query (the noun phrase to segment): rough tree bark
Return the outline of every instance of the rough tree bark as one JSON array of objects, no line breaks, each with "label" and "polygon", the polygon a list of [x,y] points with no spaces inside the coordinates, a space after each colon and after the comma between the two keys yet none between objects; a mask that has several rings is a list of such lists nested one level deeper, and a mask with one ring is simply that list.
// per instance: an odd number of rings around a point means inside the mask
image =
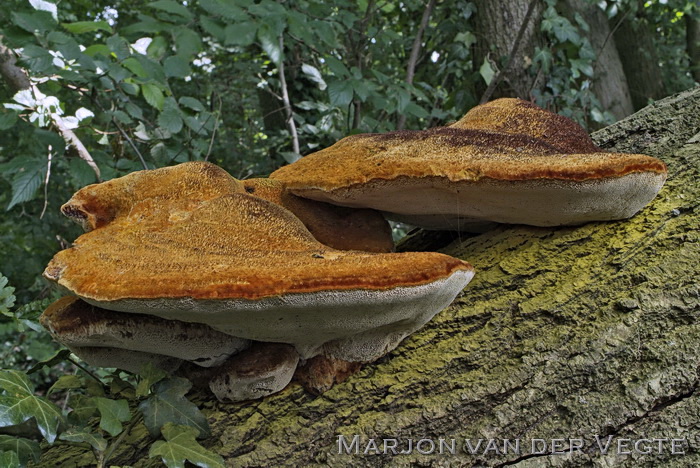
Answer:
[{"label": "rough tree bark", "polygon": [[[669,165],[669,180],[653,203],[630,220],[561,228],[503,226],[486,233],[453,242],[444,251],[474,263],[478,275],[452,305],[379,362],[370,365],[320,397],[309,396],[297,384],[265,400],[226,405],[200,394],[195,397],[208,414],[214,435],[203,443],[224,456],[230,466],[501,466],[535,467],[562,466],[686,467],[700,465],[700,287],[697,282],[700,269],[700,87],[663,100],[593,136],[606,149],[644,153],[660,157]],[[408,439],[458,439],[457,453],[391,455],[361,454],[372,437],[382,451],[381,438],[398,439],[398,450],[407,448]],[[157,467],[157,461],[147,459],[148,438],[142,425],[135,428],[111,463]],[[469,453],[462,448],[464,439],[522,439],[522,453]],[[45,453],[42,466],[87,466],[95,462],[87,451],[58,446]],[[585,448],[570,455],[531,454],[530,439],[555,439],[583,439]],[[686,439],[673,455],[668,441],[660,454],[616,455],[618,443],[632,452],[634,441],[645,438]],[[338,453],[338,435],[360,435],[360,454]],[[607,455],[598,450],[594,436],[613,440]]]},{"label": "rough tree bark", "polygon": [[[487,0],[476,0],[477,13],[474,17],[477,37],[474,65],[477,71],[487,56],[500,67],[510,54],[515,40],[520,28],[523,23],[531,0],[517,0],[510,2],[491,2]],[[544,2],[537,2],[521,41],[503,81],[495,90],[490,98],[507,97],[518,97],[529,100],[533,80],[527,71],[528,62],[533,55],[535,47],[538,43],[540,22]],[[487,87],[484,83],[483,89],[477,91],[477,95],[482,94]]]}]

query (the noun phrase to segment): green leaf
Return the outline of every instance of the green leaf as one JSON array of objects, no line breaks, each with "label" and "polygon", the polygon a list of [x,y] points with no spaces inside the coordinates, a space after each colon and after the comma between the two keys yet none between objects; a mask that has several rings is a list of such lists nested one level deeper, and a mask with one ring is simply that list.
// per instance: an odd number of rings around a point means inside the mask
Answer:
[{"label": "green leaf", "polygon": [[192,13],[184,6],[180,3],[176,2],[173,0],[157,0],[159,1],[152,2],[148,4],[149,7],[170,13],[178,15],[190,21],[193,17]]},{"label": "green leaf", "polygon": [[41,454],[41,449],[39,443],[33,440],[19,437],[14,437],[6,435],[0,435],[0,452],[13,452],[18,455],[18,462],[25,466],[31,458],[34,462],[38,462]]},{"label": "green leaf", "polygon": [[337,78],[346,77],[350,75],[350,73],[348,69],[343,62],[332,56],[329,56],[325,58],[327,65],[331,71]]},{"label": "green leaf", "polygon": [[0,313],[12,317],[15,315],[10,312],[10,310],[15,304],[16,298],[14,295],[15,288],[7,286],[9,281],[5,276],[0,275]]},{"label": "green leaf", "polygon": [[137,386],[136,392],[136,396],[141,397],[147,396],[150,391],[150,388],[156,383],[167,377],[168,373],[156,367],[149,361],[139,372],[140,380]]},{"label": "green leaf", "polygon": [[80,34],[102,30],[107,32],[111,34],[112,30],[111,26],[105,21],[78,21],[80,22],[66,23],[62,23],[62,25],[65,29],[71,33],[76,34]]},{"label": "green leaf", "polygon": [[183,121],[174,98],[170,97],[165,100],[163,111],[159,115],[157,120],[159,126],[167,130],[173,134],[177,133],[183,128]]},{"label": "green leaf", "polygon": [[106,45],[100,44],[96,44],[88,47],[84,52],[87,56],[94,57],[98,55],[102,55],[108,58],[111,54],[111,50]]},{"label": "green leaf", "polygon": [[249,22],[227,25],[224,31],[225,39],[225,44],[229,45],[248,46],[254,42],[258,31],[258,24],[251,21]]},{"label": "green leaf", "polygon": [[107,398],[97,397],[95,399],[97,408],[101,415],[100,424],[100,428],[104,430],[114,437],[121,433],[123,429],[122,422],[127,422],[132,418],[127,400],[112,400]]},{"label": "green leaf", "polygon": [[205,15],[201,15],[199,20],[201,26],[203,30],[221,42],[225,41],[224,26],[218,21],[216,21],[209,17]]},{"label": "green leaf", "polygon": [[340,107],[345,107],[349,105],[353,98],[354,93],[352,83],[346,80],[340,80],[336,81],[333,81],[328,84],[328,91],[331,104]]},{"label": "green leaf", "polygon": [[6,451],[0,452],[0,465],[4,468],[22,468],[19,458],[17,453],[12,451]]},{"label": "green leaf", "polygon": [[11,183],[12,189],[12,197],[7,208],[8,211],[17,204],[32,200],[35,196],[38,189],[41,185],[44,178],[46,167],[46,162],[39,160],[31,160],[20,172],[16,173]]},{"label": "green leaf", "polygon": [[131,55],[130,46],[128,42],[122,37],[117,35],[113,35],[107,39],[106,43],[110,50],[116,55],[117,59],[121,60],[125,59]]},{"label": "green leaf", "polygon": [[184,78],[192,73],[191,69],[187,60],[178,55],[176,56],[171,56],[166,58],[164,62],[164,70],[167,77]]},{"label": "green leaf", "polygon": [[490,84],[495,74],[495,72],[492,67],[490,62],[486,56],[479,70],[479,72],[487,85]]},{"label": "green leaf", "polygon": [[163,36],[155,36],[147,49],[148,58],[149,57],[156,60],[160,60],[164,57],[168,50],[168,44],[166,40]]},{"label": "green leaf", "polygon": [[150,459],[159,455],[168,468],[184,468],[186,460],[199,467],[206,468],[224,468],[224,460],[221,456],[206,449],[199,444],[195,439],[197,435],[197,430],[191,427],[168,423],[163,427],[162,432],[166,441],[159,440],[152,445],[149,451]]},{"label": "green leaf", "polygon": [[46,360],[39,362],[30,368],[26,373],[31,374],[40,370],[45,367],[52,367],[67,360],[71,353],[68,349],[63,349],[56,352],[53,356]]},{"label": "green leaf", "polygon": [[50,388],[47,393],[47,396],[54,392],[60,390],[81,388],[83,385],[83,381],[79,376],[75,375],[62,375]]},{"label": "green leaf", "polygon": [[18,114],[12,111],[8,111],[0,114],[0,131],[8,130],[13,127],[18,120]]},{"label": "green leaf", "polygon": [[[149,76],[145,69],[140,61],[133,57],[129,57],[122,62],[123,67],[129,70],[135,75],[140,78],[145,78]],[[120,81],[127,77],[119,79],[113,76],[116,80]]]},{"label": "green leaf", "polygon": [[195,98],[186,96],[180,98],[178,102],[182,105],[197,112],[205,111],[205,108],[200,101]]},{"label": "green leaf", "polygon": [[175,43],[177,54],[187,61],[202,50],[202,44],[201,37],[195,31],[183,26],[176,29],[174,32]]},{"label": "green leaf", "polygon": [[106,439],[101,435],[90,432],[86,429],[81,429],[71,428],[61,433],[59,439],[61,440],[78,443],[87,443],[92,446],[93,449],[99,452],[103,452],[107,449],[108,443]]},{"label": "green leaf", "polygon": [[161,428],[167,423],[183,424],[199,430],[199,437],[207,437],[210,432],[206,417],[200,411],[197,406],[188,400],[185,395],[192,385],[187,379],[176,377],[158,382],[155,386],[153,394],[139,405],[139,409],[144,416],[144,422],[150,434],[156,437],[161,434]]},{"label": "green leaf", "polygon": [[142,92],[143,96],[147,103],[158,110],[162,110],[165,99],[165,97],[160,87],[154,84],[148,84],[142,85]]},{"label": "green leaf", "polygon": [[23,29],[31,33],[43,33],[54,29],[57,24],[50,13],[43,11],[35,11],[30,13],[14,12],[11,15],[13,23]]},{"label": "green leaf", "polygon": [[257,31],[258,38],[261,46],[272,62],[278,65],[282,62],[283,56],[283,52],[280,46],[279,38],[269,26],[264,24]]},{"label": "green leaf", "polygon": [[200,0],[198,5],[211,14],[229,19],[237,19],[247,16],[243,10],[234,4],[235,2],[223,0]]},{"label": "green leaf", "polygon": [[320,90],[324,90],[328,87],[320,72],[317,68],[308,64],[302,64],[302,72],[312,81],[318,84]]},{"label": "green leaf", "polygon": [[95,398],[78,393],[71,393],[69,403],[72,410],[67,417],[70,423],[77,426],[84,426],[91,418],[97,414],[97,408]]},{"label": "green leaf", "polygon": [[0,427],[20,424],[32,418],[36,421],[37,426],[44,437],[49,443],[53,443],[57,434],[58,427],[63,418],[60,409],[46,399],[33,395],[34,389],[26,374],[12,370],[0,370],[0,387],[6,391],[5,395],[0,396]]}]

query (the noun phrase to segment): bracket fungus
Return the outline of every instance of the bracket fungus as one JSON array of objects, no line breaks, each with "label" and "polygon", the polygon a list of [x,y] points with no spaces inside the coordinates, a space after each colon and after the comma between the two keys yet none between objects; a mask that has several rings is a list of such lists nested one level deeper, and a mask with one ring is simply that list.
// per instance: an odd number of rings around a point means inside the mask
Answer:
[{"label": "bracket fungus", "polygon": [[372,208],[384,212],[389,218],[430,229],[461,230],[479,230],[491,222],[552,226],[581,224],[590,221],[616,220],[631,217],[655,197],[666,179],[667,168],[659,159],[644,155],[605,152],[595,145],[585,131],[573,121],[518,99],[500,99],[471,109],[461,120],[449,126],[420,131],[400,131],[383,134],[362,134],[346,137],[330,147],[307,156],[274,172],[270,177],[284,182],[292,193],[303,197],[350,207]]},{"label": "bracket fungus", "polygon": [[[47,309],[42,320],[58,340],[96,362],[108,363],[108,354],[120,349],[140,359],[148,359],[148,353],[164,354],[170,343],[181,343],[168,355],[200,365],[212,364],[210,387],[219,398],[235,400],[262,396],[264,388],[278,390],[290,381],[298,363],[319,356],[338,361],[369,362],[381,357],[448,305],[472,278],[474,270],[467,262],[438,253],[380,253],[333,249],[319,242],[296,216],[282,206],[250,194],[225,172],[211,171],[201,164],[185,168],[187,184],[181,193],[158,178],[158,188],[151,186],[154,174],[132,174],[102,187],[98,184],[78,192],[62,211],[89,227],[69,248],[55,254],[43,275],[80,299],[64,298]],[[202,184],[187,177],[200,171],[216,173],[216,183],[206,182],[204,194],[196,187]],[[354,365],[315,367],[349,373]],[[179,184],[175,167],[166,172],[168,183]],[[257,361],[266,363],[257,375],[250,367]],[[245,350],[249,340],[257,343]],[[336,377],[326,376],[331,385]]]},{"label": "bracket fungus", "polygon": [[41,316],[41,323],[55,339],[70,349],[90,347],[105,347],[114,350],[127,350],[168,356],[191,362],[204,367],[219,366],[229,357],[242,351],[250,345],[250,341],[238,338],[216,331],[205,325],[165,319],[149,315],[128,314],[106,310],[89,304],[74,296],[66,296],[51,304]]},{"label": "bracket fungus", "polygon": [[391,252],[394,248],[391,229],[388,223],[380,213],[374,210],[348,208],[299,197],[288,192],[282,182],[272,179],[254,178],[241,181],[246,192],[257,197],[267,200],[282,206],[292,212],[307,228],[316,239],[323,244],[339,250],[360,250],[370,252]]}]

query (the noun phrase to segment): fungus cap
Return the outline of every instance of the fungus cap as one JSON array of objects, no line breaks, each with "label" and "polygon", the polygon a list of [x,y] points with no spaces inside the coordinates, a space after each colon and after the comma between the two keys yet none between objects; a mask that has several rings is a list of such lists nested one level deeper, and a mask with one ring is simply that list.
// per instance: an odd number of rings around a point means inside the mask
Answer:
[{"label": "fungus cap", "polygon": [[87,303],[74,296],[67,296],[56,301],[47,308],[40,318],[40,322],[51,334],[55,340],[67,347],[103,347],[123,349],[173,357],[207,367],[220,365],[230,356],[240,352],[250,345],[249,340],[241,339],[222,333],[202,324],[163,319],[152,315],[130,314],[106,310]]},{"label": "fungus cap", "polygon": [[292,346],[279,343],[261,343],[257,342],[244,352],[232,357],[220,367],[213,369],[213,375],[209,381],[209,387],[218,400],[235,402],[260,398],[276,393],[282,390],[288,385],[292,378],[299,362],[299,356]]},{"label": "fungus cap", "polygon": [[330,147],[305,157],[274,172],[270,177],[283,181],[291,192],[303,197],[345,206],[372,208],[385,212],[390,218],[432,229],[468,229],[491,221],[548,226],[580,224],[588,221],[622,219],[634,215],[658,193],[666,178],[666,166],[661,160],[645,155],[604,152],[594,145],[584,130],[571,120],[516,99],[502,99],[475,108],[454,125],[421,131],[401,131],[382,134],[364,134],[347,137]]},{"label": "fungus cap", "polygon": [[368,209],[357,209],[324,203],[299,197],[288,192],[282,182],[273,179],[255,178],[241,181],[246,192],[252,195],[272,202],[282,206],[292,212],[306,227],[319,242],[330,247],[341,250],[359,250],[371,252],[392,252],[394,247],[390,226],[380,212]]},{"label": "fungus cap", "polygon": [[304,358],[323,353],[349,361],[370,361],[382,355],[448,305],[474,275],[469,263],[438,253],[381,254],[334,250],[317,242],[300,221],[284,208],[246,193],[235,193],[193,204],[186,200],[174,200],[164,204],[150,198],[133,204],[130,212],[78,238],[72,247],[56,254],[44,272],[46,277],[92,304],[111,310],[155,315],[168,319],[203,323],[238,338],[293,344]]},{"label": "fungus cap", "polygon": [[174,166],[151,170],[134,172],[122,177],[105,182],[89,185],[76,192],[72,198],[60,208],[62,213],[82,226],[86,232],[103,226],[118,217],[127,215],[135,205],[144,200],[155,199],[163,203],[175,200],[187,200],[195,202],[213,199],[226,194],[244,192],[240,182],[229,175],[226,171],[215,165],[207,162],[188,162]]}]

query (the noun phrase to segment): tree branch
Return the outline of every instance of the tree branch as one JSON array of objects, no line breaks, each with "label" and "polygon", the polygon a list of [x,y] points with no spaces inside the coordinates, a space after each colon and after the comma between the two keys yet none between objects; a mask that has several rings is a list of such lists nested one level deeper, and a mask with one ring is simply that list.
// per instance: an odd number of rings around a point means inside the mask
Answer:
[{"label": "tree branch", "polygon": [[[415,74],[415,70],[422,43],[422,36],[427,26],[436,2],[436,0],[430,0],[424,11],[419,28],[414,39],[407,67],[406,83],[412,84]],[[405,127],[406,117],[403,113],[399,118],[397,125],[397,130],[401,130]]]},{"label": "tree branch", "polygon": [[[5,46],[2,42],[2,36],[0,36],[0,74],[14,92],[34,88],[27,73],[22,69],[16,65],[16,58],[13,51]],[[52,121],[67,144],[75,148],[80,158],[84,160],[94,171],[98,181],[102,181],[100,171],[94,160],[84,145],[71,129],[66,126],[62,118],[57,114],[51,114]]]},{"label": "tree branch", "polygon": [[500,82],[510,67],[515,56],[520,46],[523,37],[531,18],[538,0],[531,0],[528,6],[528,8],[513,45],[505,66],[501,69],[497,75],[492,79],[480,100],[480,104],[486,103],[490,98],[495,90],[496,87]]},{"label": "tree branch", "polygon": [[[289,97],[287,84],[285,75],[284,60],[281,60],[278,66],[279,77],[281,86],[282,98],[286,116],[286,122],[289,128],[292,138],[293,152],[300,156],[300,148],[298,135],[295,123],[293,117],[293,113]],[[280,33],[279,42],[280,50],[284,50],[283,36]]]},{"label": "tree branch", "polygon": [[27,75],[23,70],[16,65],[16,57],[13,51],[5,46],[2,42],[2,37],[0,34],[0,74],[11,90],[14,93],[23,89],[28,89],[31,84]]}]

